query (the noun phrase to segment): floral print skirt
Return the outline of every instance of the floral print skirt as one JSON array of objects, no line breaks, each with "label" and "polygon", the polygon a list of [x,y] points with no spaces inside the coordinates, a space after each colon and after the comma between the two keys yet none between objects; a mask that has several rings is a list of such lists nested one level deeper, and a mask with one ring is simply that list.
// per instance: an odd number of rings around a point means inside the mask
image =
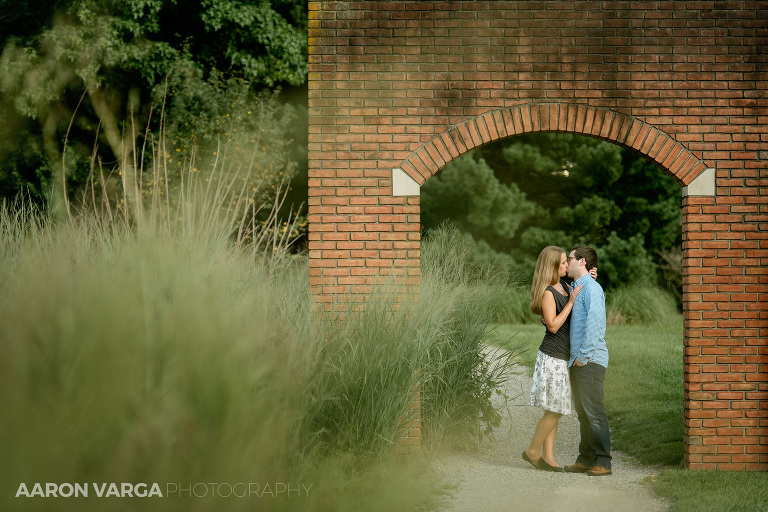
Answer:
[{"label": "floral print skirt", "polygon": [[570,414],[572,410],[572,395],[568,367],[568,361],[551,357],[539,351],[536,359],[529,401],[529,405],[537,406],[549,411],[562,414]]}]

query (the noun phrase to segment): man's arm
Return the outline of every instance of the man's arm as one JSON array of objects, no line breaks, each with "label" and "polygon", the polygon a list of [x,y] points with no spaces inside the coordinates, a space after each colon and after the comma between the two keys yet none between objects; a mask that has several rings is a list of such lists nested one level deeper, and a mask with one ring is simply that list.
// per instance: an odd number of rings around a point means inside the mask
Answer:
[{"label": "man's arm", "polygon": [[585,330],[582,327],[583,323],[582,320],[585,316],[587,305],[588,287],[582,287],[582,293],[577,297],[571,313],[570,336],[570,347],[571,357],[574,358],[572,364],[578,366],[583,365],[579,362],[578,358],[581,353],[581,347],[584,341]]},{"label": "man's arm", "polygon": [[604,303],[600,294],[590,286],[586,299],[584,318],[585,326],[584,336],[581,345],[577,354],[577,358],[580,363],[586,364],[592,360],[598,344],[603,335],[599,318],[605,316]]},{"label": "man's arm", "polygon": [[585,290],[582,290],[583,300],[583,307],[580,320],[583,326],[580,330],[583,334],[575,351],[576,359],[574,364],[581,366],[586,364],[592,360],[599,336],[599,328],[594,320],[594,316],[597,312],[596,305],[599,310],[599,294],[595,293],[591,286],[587,286]]}]

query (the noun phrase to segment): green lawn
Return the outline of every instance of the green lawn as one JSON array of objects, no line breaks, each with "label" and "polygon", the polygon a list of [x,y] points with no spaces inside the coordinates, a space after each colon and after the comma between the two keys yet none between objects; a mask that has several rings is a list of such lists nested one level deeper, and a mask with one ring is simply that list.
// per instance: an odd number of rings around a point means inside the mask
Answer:
[{"label": "green lawn", "polygon": [[[613,448],[628,454],[645,464],[658,464],[667,468],[653,479],[652,486],[658,494],[673,501],[670,512],[705,511],[728,511],[751,512],[768,510],[768,473],[733,473],[683,470],[683,383],[682,360],[683,350],[682,319],[662,324],[609,326],[606,335],[610,358],[605,385],[605,401],[611,424]],[[505,325],[491,326],[486,340],[490,343],[521,352],[520,358],[525,365],[532,368],[544,331],[541,325]]]}]

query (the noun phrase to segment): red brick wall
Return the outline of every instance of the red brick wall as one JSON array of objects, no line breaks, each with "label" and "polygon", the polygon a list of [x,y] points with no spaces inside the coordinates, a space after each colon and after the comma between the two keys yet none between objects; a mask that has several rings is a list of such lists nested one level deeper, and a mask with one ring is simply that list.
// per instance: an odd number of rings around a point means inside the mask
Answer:
[{"label": "red brick wall", "polygon": [[688,185],[706,168],[716,169],[715,195],[687,196],[683,200],[685,425],[686,463],[691,468],[768,470],[768,187],[768,2],[654,2],[546,1],[474,2],[386,1],[310,2],[310,149],[310,286],[320,304],[342,296],[365,292],[379,277],[394,273],[415,284],[419,282],[419,196],[393,197],[392,169],[399,168],[421,184],[450,160],[478,145],[522,132],[547,131],[582,133],[631,147],[655,161],[683,185]]}]

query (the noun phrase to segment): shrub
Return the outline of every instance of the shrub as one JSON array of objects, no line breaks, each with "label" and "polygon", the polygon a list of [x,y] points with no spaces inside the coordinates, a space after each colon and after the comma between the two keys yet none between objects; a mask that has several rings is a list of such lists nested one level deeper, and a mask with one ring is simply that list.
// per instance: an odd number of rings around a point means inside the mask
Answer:
[{"label": "shrub", "polygon": [[665,323],[678,316],[677,307],[674,297],[667,292],[657,287],[624,287],[611,290],[606,293],[606,310],[608,323],[613,325],[630,324],[644,324]]}]

